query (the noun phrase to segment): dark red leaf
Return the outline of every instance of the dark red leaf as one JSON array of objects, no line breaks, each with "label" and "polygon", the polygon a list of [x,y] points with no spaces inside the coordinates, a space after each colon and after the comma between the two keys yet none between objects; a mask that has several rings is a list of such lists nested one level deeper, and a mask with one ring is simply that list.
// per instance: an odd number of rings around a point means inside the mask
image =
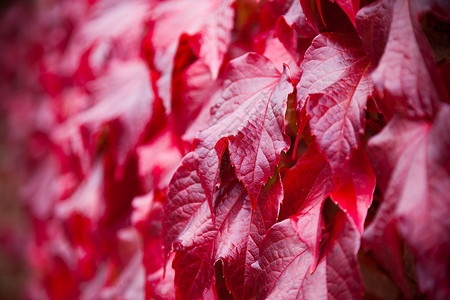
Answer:
[{"label": "dark red leaf", "polygon": [[299,160],[296,165],[287,172],[283,181],[284,195],[284,199],[282,205],[282,214],[284,217],[291,216],[291,221],[293,229],[297,232],[302,241],[308,246],[312,258],[311,263],[311,270],[315,269],[319,256],[319,243],[322,236],[322,230],[324,227],[324,223],[322,215],[322,209],[324,201],[334,187],[330,166],[324,158],[318,151],[313,143],[308,150]]},{"label": "dark red leaf", "polygon": [[[305,15],[306,21],[318,34],[320,29],[324,28],[323,27],[323,17],[321,11],[319,12],[317,1],[311,0],[299,0],[303,11]],[[319,4],[320,6],[320,1]]]},{"label": "dark red leaf", "polygon": [[259,243],[268,228],[275,223],[277,217],[282,194],[281,182],[278,176],[263,189],[258,200],[256,211],[252,210],[248,194],[243,185],[236,179],[227,180],[218,191],[214,199],[214,206],[215,222],[213,223],[211,213],[194,166],[194,156],[192,152],[183,159],[182,164],[174,176],[165,209],[165,218],[164,223],[166,251],[169,251],[172,244],[176,255],[173,265],[176,272],[175,281],[179,289],[181,298],[197,298],[201,296],[203,291],[211,286],[214,273],[214,264],[219,259],[223,261],[225,278],[228,288],[237,299],[247,299],[253,297],[254,279],[250,266],[258,259]]},{"label": "dark red leaf", "polygon": [[171,111],[170,103],[171,87],[171,80],[175,55],[181,35],[186,34],[193,39],[192,43],[198,55],[208,67],[211,73],[212,78],[216,79],[231,40],[231,31],[233,27],[234,10],[232,6],[233,0],[204,0],[193,2],[189,0],[172,0],[168,1],[158,1],[155,5],[152,11],[152,16],[153,24],[151,35],[152,50],[154,53],[153,62],[156,69],[163,73],[158,83],[159,91],[164,101],[167,112]]},{"label": "dark red leaf", "polygon": [[336,0],[336,2],[347,15],[352,23],[355,25],[355,20],[357,13],[359,9],[360,4],[360,0]]},{"label": "dark red leaf", "polygon": [[[449,129],[450,111],[449,105],[442,105],[437,116],[432,124],[426,121],[413,121],[395,117],[384,130],[370,141],[370,152],[379,177],[390,178],[386,183],[384,194],[385,199],[376,218],[365,235],[369,247],[376,252],[381,245],[379,241],[385,234],[392,231],[391,226],[394,225],[400,234],[406,241],[416,255],[418,283],[421,289],[437,299],[446,299],[450,292],[448,288],[449,273],[446,267],[449,261],[450,240],[447,238],[450,224],[447,220],[450,205],[448,199],[447,191],[450,184],[450,159],[449,155],[450,143],[444,132]],[[390,248],[394,246],[394,252],[397,243],[390,243]],[[383,257],[382,260],[389,261],[390,257]],[[400,266],[400,262],[396,260],[396,266]],[[393,270],[398,274],[399,270]],[[436,222],[432,220],[441,220]]]}]

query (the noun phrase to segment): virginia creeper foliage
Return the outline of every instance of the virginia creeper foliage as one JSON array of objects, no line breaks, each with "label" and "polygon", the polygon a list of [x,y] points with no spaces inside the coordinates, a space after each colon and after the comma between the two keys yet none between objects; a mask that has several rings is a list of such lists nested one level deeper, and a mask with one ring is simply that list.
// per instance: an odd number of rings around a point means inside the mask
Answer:
[{"label": "virginia creeper foliage", "polygon": [[450,4],[440,0],[92,0],[19,1],[2,11],[0,23],[1,113],[4,127],[2,169],[19,186],[18,192],[30,226],[30,233],[26,245],[13,244],[20,233],[9,224],[0,229],[1,242],[6,252],[19,251],[29,266],[23,299],[450,299],[450,291],[450,80]]}]

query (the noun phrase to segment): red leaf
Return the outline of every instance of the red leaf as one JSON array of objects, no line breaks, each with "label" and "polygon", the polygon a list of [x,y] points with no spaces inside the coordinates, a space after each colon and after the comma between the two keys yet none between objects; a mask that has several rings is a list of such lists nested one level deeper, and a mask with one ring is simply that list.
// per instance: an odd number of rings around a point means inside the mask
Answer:
[{"label": "red leaf", "polygon": [[236,168],[237,178],[243,182],[248,191],[253,207],[254,207],[262,186],[266,183],[268,178],[273,175],[275,168],[279,161],[281,151],[286,151],[289,147],[288,139],[284,133],[284,117],[286,109],[287,96],[293,89],[288,77],[286,68],[282,75],[276,70],[271,62],[262,56],[254,53],[249,53],[230,62],[227,70],[224,90],[221,97],[214,110],[211,126],[200,133],[195,144],[195,152],[197,171],[210,206],[216,187],[219,183],[219,162],[228,144],[231,162]]},{"label": "red leaf", "polygon": [[361,46],[361,42],[355,37],[338,33],[325,33],[318,36],[314,39],[310,48],[306,51],[304,60],[301,66],[302,72],[302,76],[301,80],[297,86],[297,97],[298,101],[297,110],[300,111],[305,105],[308,95],[318,93],[322,93],[326,88],[339,81],[340,77],[344,74],[354,65],[364,58],[365,54]]},{"label": "red leaf", "polygon": [[400,0],[393,3],[392,23],[387,44],[378,66],[372,75],[376,87],[382,98],[379,104],[386,118],[390,119],[396,113],[419,118],[432,118],[436,113],[440,102],[448,97],[439,76],[438,70],[434,62],[432,51],[423,33],[420,29],[415,8],[406,0]]},{"label": "red leaf", "polygon": [[98,222],[105,212],[105,203],[102,195],[104,175],[104,169],[103,162],[97,161],[94,165],[89,175],[85,179],[77,188],[69,198],[61,202],[56,203],[54,210],[58,218],[65,219],[69,218],[73,213],[82,215],[93,221]]},{"label": "red leaf", "polygon": [[[283,19],[287,25],[293,29],[299,34],[304,37],[314,38],[317,34],[309,24],[308,24],[301,5],[300,6],[300,1],[293,0],[287,11],[278,19],[277,24],[281,18]],[[279,5],[279,1],[274,1],[275,5]]]},{"label": "red leaf", "polygon": [[324,226],[322,211],[324,200],[330,195],[339,206],[355,223],[360,233],[362,233],[368,208],[372,201],[372,197],[375,186],[375,178],[369,161],[363,147],[357,150],[349,163],[349,167],[338,181],[334,181],[329,165],[312,143],[307,151],[299,160],[296,165],[287,172],[283,180],[284,196],[282,207],[282,215],[287,216],[293,214],[295,209],[299,211],[291,217],[292,226],[303,242],[307,244],[312,256],[311,270],[315,269],[319,256],[319,243],[322,237],[322,230]]},{"label": "red leaf", "polygon": [[318,151],[314,144],[311,144],[307,152],[299,160],[296,165],[287,172],[283,181],[284,195],[284,199],[282,205],[282,214],[286,217],[292,214],[291,219],[292,226],[303,242],[307,244],[312,256],[311,266],[311,270],[315,269],[319,256],[319,244],[324,226],[323,218],[321,213],[324,201],[334,187],[330,166]]},{"label": "red leaf", "polygon": [[316,6],[321,4],[317,4],[317,1],[311,0],[299,0],[302,7],[302,9],[305,15],[306,22],[318,33],[319,33],[319,27],[321,28],[323,25],[323,23],[319,23],[323,20],[322,14],[320,9],[316,8],[318,7]]},{"label": "red leaf", "polygon": [[[259,22],[265,22],[269,17],[276,18],[276,24],[270,24],[270,28],[275,28],[275,34],[286,49],[298,64],[302,61],[305,52],[311,41],[317,34],[313,28],[308,24],[299,1],[297,0],[289,1],[279,0],[265,1],[264,4],[265,14],[261,14],[262,20]],[[292,75],[294,83],[297,83],[296,77]],[[289,65],[293,74],[295,73],[290,64]]]},{"label": "red leaf", "polygon": [[364,111],[367,99],[372,91],[372,83],[368,75],[371,70],[371,63],[364,54],[358,39],[336,34],[324,34],[315,38],[312,45],[305,54],[305,59],[302,64],[303,75],[297,87],[299,100],[297,110],[300,114],[309,96],[309,100],[306,106],[306,110],[310,117],[310,128],[316,140],[319,149],[329,161],[334,174],[338,174],[347,163],[354,151],[360,144],[361,135],[364,131],[365,123]]},{"label": "red leaf", "polygon": [[149,191],[153,189],[165,189],[168,185],[173,174],[182,158],[182,154],[176,145],[176,141],[172,133],[167,129],[161,133],[147,144],[141,145],[136,149],[138,158],[138,173],[143,183],[143,187]]},{"label": "red leaf", "polygon": [[158,87],[165,104],[167,112],[171,112],[170,103],[171,78],[174,64],[174,59],[175,55],[181,35],[186,34],[195,39],[200,39],[193,44],[198,44],[196,53],[207,65],[211,73],[212,78],[216,79],[231,40],[231,31],[233,27],[234,10],[232,6],[233,0],[204,0],[192,2],[191,0],[158,1],[152,11],[153,28],[151,34],[152,50],[154,54],[153,62],[155,66],[162,74],[161,78],[158,82]]},{"label": "red leaf", "polygon": [[[323,256],[315,272],[309,276],[308,281],[304,283],[304,287],[305,291],[302,299],[324,298],[333,299],[361,299],[363,292],[363,285],[358,263],[357,255],[360,245],[360,235],[352,222],[345,214],[338,212],[335,217],[333,223],[332,231],[324,251]],[[322,293],[322,297],[317,296]]]},{"label": "red leaf", "polygon": [[[155,299],[175,299],[175,289],[173,284],[174,278],[174,270],[165,263],[165,257],[163,249],[163,241],[161,224],[164,214],[162,203],[155,197],[154,193],[150,193],[143,196],[137,197],[133,199],[133,211],[131,216],[131,220],[133,224],[138,230],[142,237],[143,258],[140,260],[145,268],[146,288],[146,299],[150,298]],[[171,257],[169,261],[170,265],[174,257]]]},{"label": "red leaf", "polygon": [[355,20],[357,13],[359,9],[360,4],[360,0],[336,0],[336,2],[342,9],[347,15],[352,23],[355,25]]},{"label": "red leaf", "polygon": [[[449,274],[446,266],[450,260],[450,240],[447,233],[450,229],[450,224],[447,220],[450,212],[449,198],[447,194],[450,183],[450,142],[445,133],[450,126],[450,107],[443,104],[433,123],[422,121],[413,121],[395,117],[384,130],[370,141],[370,152],[379,177],[389,178],[384,193],[385,200],[382,205],[378,214],[365,235],[368,245],[376,252],[381,245],[378,241],[394,225],[416,255],[418,283],[422,291],[426,292],[438,299],[448,298],[450,291],[448,287]],[[395,247],[396,243],[392,243],[389,247]],[[400,262],[396,261],[396,266],[401,266]],[[381,258],[386,261],[389,257]]]},{"label": "red leaf", "polygon": [[191,153],[184,158],[181,166],[174,176],[165,210],[164,228],[166,233],[166,252],[172,243],[176,254],[173,266],[176,272],[175,281],[179,289],[182,298],[197,298],[201,296],[203,290],[211,286],[215,262],[220,259],[223,261],[225,278],[228,288],[237,299],[247,299],[253,297],[254,279],[250,265],[255,262],[258,256],[259,243],[268,228],[275,223],[277,217],[282,194],[281,182],[278,176],[263,189],[258,200],[256,211],[252,210],[247,192],[243,185],[236,178],[227,181],[218,191],[214,199],[215,222],[213,223],[208,203],[202,192],[201,186],[195,171],[193,154]]},{"label": "red leaf", "polygon": [[333,229],[325,247],[320,263],[313,273],[308,272],[312,258],[308,248],[297,235],[289,220],[285,220],[272,226],[261,243],[260,258],[253,266],[259,273],[257,281],[257,299],[279,299],[283,297],[291,299],[321,299],[325,298],[338,299],[358,299],[362,296],[363,286],[356,255],[359,249],[360,236],[357,230],[344,214],[338,213],[335,218]]},{"label": "red leaf", "polygon": [[220,85],[220,81],[216,81],[212,80],[208,67],[202,60],[197,60],[182,70],[174,70],[173,79],[172,83],[177,88],[173,90],[172,97],[172,106],[173,126],[178,134],[183,134],[192,122],[195,121],[204,106],[209,106],[208,101]]},{"label": "red leaf", "polygon": [[348,167],[339,179],[335,188],[330,196],[339,206],[353,221],[360,234],[362,234],[364,229],[364,224],[368,209],[372,203],[374,190],[375,190],[375,175],[368,157],[364,149],[361,145],[354,153],[350,160]]},{"label": "red leaf", "polygon": [[391,21],[392,21],[392,4],[393,0],[379,0],[361,8],[356,17],[356,29],[362,41],[363,48],[374,64],[378,64],[383,52],[388,39]]},{"label": "red leaf", "polygon": [[301,286],[309,270],[309,266],[312,258],[307,246],[301,240],[298,235],[292,227],[290,220],[284,220],[271,227],[262,241],[260,247],[260,256],[257,263],[252,266],[257,270],[259,274],[257,281],[256,299],[275,299],[279,298],[294,299],[298,298]]},{"label": "red leaf", "polygon": [[271,60],[279,72],[283,72],[284,65],[287,65],[289,67],[291,80],[296,83],[300,80],[301,72],[296,60],[280,41],[278,38],[272,37],[274,38],[267,38],[263,55],[267,58]]}]

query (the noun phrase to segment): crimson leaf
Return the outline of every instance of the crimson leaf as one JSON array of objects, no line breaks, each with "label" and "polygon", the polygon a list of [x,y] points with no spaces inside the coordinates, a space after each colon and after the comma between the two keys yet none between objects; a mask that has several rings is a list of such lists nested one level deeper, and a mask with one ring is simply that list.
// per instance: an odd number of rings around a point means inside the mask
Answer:
[{"label": "crimson leaf", "polygon": [[[369,145],[374,165],[378,170],[379,177],[390,178],[384,182],[385,187],[384,192],[385,200],[374,222],[367,230],[365,236],[368,245],[376,252],[382,246],[378,240],[383,240],[384,234],[392,231],[393,225],[410,246],[417,258],[417,274],[421,289],[440,299],[446,299],[450,293],[448,286],[449,274],[446,266],[449,261],[450,240],[447,233],[450,228],[450,224],[447,217],[449,213],[448,187],[450,183],[450,159],[449,155],[450,143],[448,136],[444,134],[449,128],[450,107],[444,104],[432,124],[426,121],[413,121],[395,116],[385,129],[371,140]],[[400,252],[396,248],[397,243],[389,243],[395,254]],[[378,257],[383,262],[389,261],[390,257]],[[397,257],[396,266],[401,266],[400,257]],[[431,220],[441,220],[436,222]]]},{"label": "crimson leaf", "polygon": [[288,93],[292,92],[293,88],[290,82],[287,67],[281,75],[269,60],[262,56],[254,53],[249,53],[230,62],[226,71],[224,91],[214,110],[213,116],[210,127],[200,132],[195,144],[195,155],[197,172],[209,203],[212,209],[212,200],[216,187],[220,183],[219,172],[219,162],[228,144],[231,162],[235,166],[237,178],[242,181],[248,191],[252,205],[254,208],[262,186],[266,183],[267,179],[274,174],[275,167],[279,161],[281,151],[286,151],[289,147],[288,137],[284,133],[284,118]]},{"label": "crimson leaf", "polygon": [[285,220],[276,224],[269,230],[261,243],[260,257],[254,268],[259,272],[257,294],[257,299],[278,299],[283,296],[292,299],[321,299],[334,298],[357,299],[361,297],[362,291],[362,281],[357,262],[356,254],[359,248],[360,236],[353,224],[344,214],[338,212],[333,223],[333,229],[325,247],[323,254],[318,266],[313,273],[308,272],[312,257],[308,248],[294,230],[290,220]]},{"label": "crimson leaf", "polygon": [[304,155],[299,160],[296,165],[287,172],[283,181],[284,193],[284,198],[282,206],[282,213],[286,216],[291,215],[292,226],[302,240],[308,247],[313,259],[311,263],[311,270],[315,269],[319,256],[319,243],[322,236],[322,230],[324,226],[323,218],[321,213],[324,201],[333,188],[332,173],[329,165],[324,158],[318,151],[313,143]]},{"label": "crimson leaf", "polygon": [[384,53],[377,67],[372,76],[378,91],[383,98],[379,103],[386,118],[390,119],[396,113],[419,118],[431,118],[435,115],[441,101],[449,98],[446,94],[439,76],[438,70],[434,62],[431,48],[428,43],[424,34],[420,29],[414,4],[406,0],[399,0],[392,3],[392,21],[389,36]]},{"label": "crimson leaf", "polygon": [[371,95],[373,86],[369,76],[371,69],[371,63],[362,49],[359,39],[337,34],[322,34],[315,38],[312,44],[305,54],[305,58],[301,66],[303,73],[302,77],[297,87],[298,95],[297,111],[300,115],[305,107],[310,119],[310,128],[315,137],[319,149],[329,162],[334,174],[338,174],[348,161],[360,142],[360,137],[364,130],[365,122],[364,110],[368,96]]},{"label": "crimson leaf", "polygon": [[243,185],[235,178],[228,178],[217,192],[214,199],[214,206],[215,222],[213,222],[211,213],[194,166],[194,156],[192,152],[184,158],[180,167],[175,174],[172,180],[168,200],[165,207],[165,213],[164,224],[166,253],[170,250],[172,244],[176,255],[173,265],[176,272],[175,282],[179,289],[182,298],[198,298],[202,295],[203,291],[211,286],[214,273],[214,264],[219,259],[223,261],[225,279],[229,289],[237,299],[247,299],[253,297],[254,279],[250,266],[258,259],[259,243],[268,228],[275,223],[277,217],[282,194],[281,182],[278,176],[263,189],[258,200],[256,210],[252,210],[248,194]]}]

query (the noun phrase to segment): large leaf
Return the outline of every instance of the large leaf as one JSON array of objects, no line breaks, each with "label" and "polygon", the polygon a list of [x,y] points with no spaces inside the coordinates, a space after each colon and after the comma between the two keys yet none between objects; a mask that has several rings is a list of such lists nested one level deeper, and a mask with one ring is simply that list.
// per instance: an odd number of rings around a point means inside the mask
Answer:
[{"label": "large leaf", "polygon": [[306,244],[302,242],[298,235],[292,227],[289,218],[272,226],[261,243],[260,250],[260,256],[257,262],[253,266],[259,274],[257,281],[257,288],[256,299],[278,298],[295,299],[298,297],[300,288],[309,270],[309,266],[312,258],[310,253]]},{"label": "large leaf", "polygon": [[[376,218],[367,231],[365,235],[368,246],[376,252],[380,250],[385,253],[381,248],[380,240],[384,240],[384,235],[391,238],[393,225],[415,253],[417,261],[417,273],[420,288],[437,299],[446,299],[450,293],[448,286],[449,274],[446,266],[449,261],[450,240],[447,233],[450,229],[450,224],[447,217],[449,213],[450,203],[447,195],[450,184],[450,159],[449,155],[450,141],[445,133],[449,127],[450,106],[444,104],[432,124],[426,121],[413,121],[395,117],[384,130],[370,141],[370,152],[379,177],[390,178],[386,183],[384,194],[385,199]],[[388,244],[396,253],[400,252],[396,247],[397,242],[392,242]],[[379,256],[380,260],[386,265],[392,258]],[[397,256],[396,266],[401,268],[401,258]],[[395,269],[390,272],[399,273]]]},{"label": "large leaf", "polygon": [[258,259],[259,243],[268,228],[275,223],[277,217],[282,195],[282,189],[279,177],[274,178],[262,191],[258,200],[256,211],[252,209],[246,189],[236,178],[229,178],[218,191],[214,199],[214,210],[215,218],[214,222],[198,177],[195,170],[193,153],[189,153],[183,160],[182,164],[172,179],[168,202],[166,202],[164,224],[166,253],[173,246],[176,255],[173,265],[176,273],[175,282],[179,289],[182,298],[198,298],[202,295],[203,291],[211,286],[214,273],[214,264],[219,259],[223,261],[225,280],[229,289],[237,299],[247,299],[252,297],[254,292],[254,279],[250,266]]},{"label": "large leaf", "polygon": [[313,41],[310,47],[305,54],[304,60],[301,66],[303,72],[301,80],[297,86],[297,110],[301,110],[305,105],[308,95],[322,92],[328,87],[337,82],[346,71],[366,56],[358,38],[337,33],[325,33],[316,37]]},{"label": "large leaf", "polygon": [[319,149],[329,162],[334,174],[339,174],[359,145],[365,125],[365,118],[364,111],[367,99],[371,94],[373,87],[369,74],[371,70],[371,63],[365,55],[358,39],[336,34],[323,34],[314,39],[312,45],[305,54],[305,58],[302,64],[303,75],[297,87],[298,95],[297,110],[300,116],[306,103],[306,110],[310,118],[310,128],[316,140]]},{"label": "large leaf", "polygon": [[254,208],[262,186],[266,183],[268,178],[273,175],[275,168],[279,161],[281,151],[286,151],[289,147],[288,137],[284,133],[284,118],[288,93],[292,92],[293,88],[289,80],[287,67],[281,75],[269,60],[262,56],[254,53],[249,53],[230,62],[227,70],[224,90],[221,98],[214,109],[213,116],[210,127],[201,131],[195,144],[195,155],[198,174],[210,205],[215,192],[216,186],[220,183],[219,172],[220,160],[227,146],[229,150],[231,162],[236,169],[237,178],[242,181],[249,193],[250,199]]},{"label": "large leaf", "polygon": [[315,272],[306,278],[300,299],[361,299],[363,292],[363,284],[361,274],[359,268],[357,255],[360,245],[360,240],[361,236],[351,220],[342,212],[338,212],[335,217],[330,235],[323,251],[323,256]]},{"label": "large leaf", "polygon": [[[432,50],[420,28],[417,17],[417,11],[413,3],[406,0],[399,0],[392,3],[392,21],[386,46],[378,66],[372,75],[377,89],[383,99],[378,103],[386,118],[390,119],[396,113],[418,118],[432,118],[436,113],[441,101],[448,98],[441,82],[437,67],[434,62]],[[385,30],[382,26],[379,30]]]},{"label": "large leaf", "polygon": [[356,256],[360,242],[360,236],[353,224],[344,214],[338,213],[335,218],[332,231],[323,250],[322,256],[318,266],[313,272],[308,272],[312,257],[307,245],[303,243],[291,224],[290,220],[285,220],[271,227],[261,243],[259,261],[253,265],[259,274],[257,282],[257,299],[279,299],[283,297],[290,299],[338,299],[342,298],[349,299],[357,299],[361,298],[363,287]]}]

